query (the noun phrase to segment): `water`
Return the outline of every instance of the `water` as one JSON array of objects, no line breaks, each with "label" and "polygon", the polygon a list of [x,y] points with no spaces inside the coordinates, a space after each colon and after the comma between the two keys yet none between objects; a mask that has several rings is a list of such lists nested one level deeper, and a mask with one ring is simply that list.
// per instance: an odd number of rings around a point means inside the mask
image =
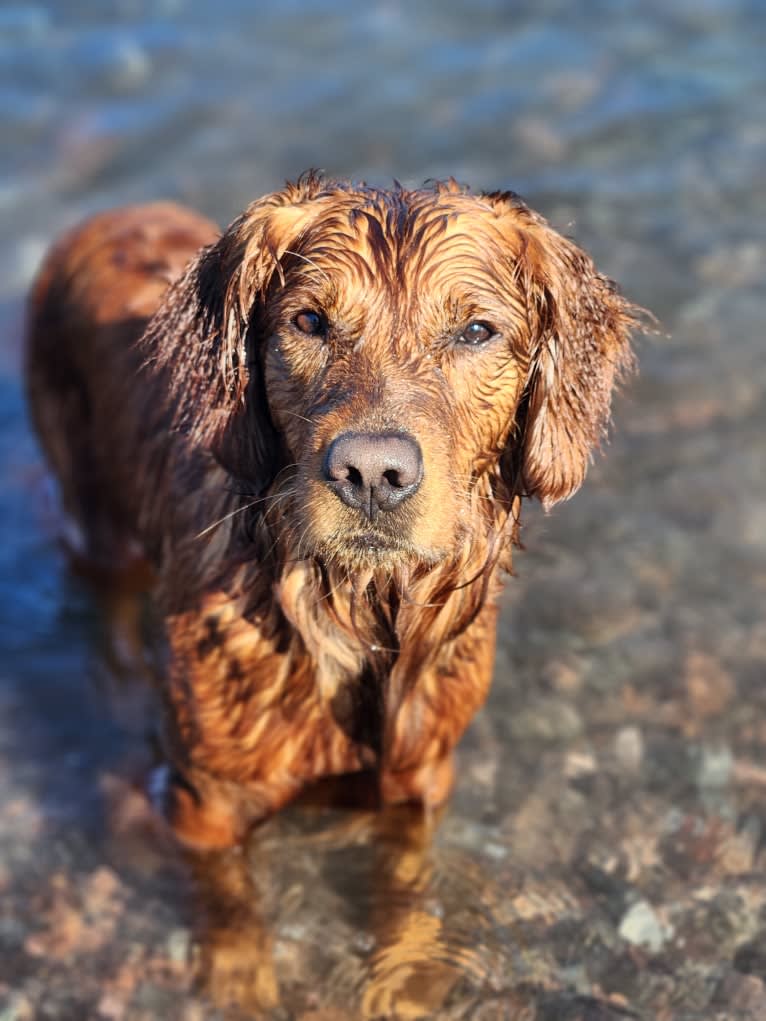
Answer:
[{"label": "water", "polygon": [[[763,1017],[766,1012],[763,963],[766,701],[766,492],[763,301],[766,242],[766,8],[762,2],[480,3],[277,3],[122,2],[0,6],[0,207],[4,242],[0,255],[1,544],[0,566],[0,1017],[185,1018],[618,1018],[624,1006],[647,1018]],[[478,187],[511,187],[588,249],[631,298],[657,314],[661,332],[640,347],[641,374],[617,403],[615,437],[579,495],[548,518],[529,509],[517,577],[507,586],[493,696],[461,745],[458,789],[432,833],[407,813],[379,817],[298,807],[267,824],[243,856],[184,863],[155,830],[139,790],[157,716],[141,687],[125,678],[125,654],[105,643],[106,601],[69,574],[50,527],[43,468],[25,419],[19,368],[20,299],[52,236],[97,208],[161,196],[176,197],[227,223],[247,202],[310,166],[379,183],[453,175]]]}]

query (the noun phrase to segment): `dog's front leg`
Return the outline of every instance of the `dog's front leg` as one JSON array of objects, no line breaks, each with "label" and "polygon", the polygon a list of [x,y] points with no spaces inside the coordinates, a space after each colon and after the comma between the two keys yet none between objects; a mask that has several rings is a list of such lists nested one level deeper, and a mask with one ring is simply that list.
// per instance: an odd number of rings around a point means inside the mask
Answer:
[{"label": "dog's front leg", "polygon": [[321,774],[324,763],[317,760],[311,740],[320,726],[319,705],[306,662],[286,654],[277,637],[265,638],[257,623],[243,617],[222,592],[203,597],[194,610],[169,617],[167,626],[171,657],[165,684],[167,766],[159,771],[155,800],[180,840],[197,849],[224,848],[243,841],[251,827],[293,799],[313,775]]},{"label": "dog's front leg", "polygon": [[451,749],[447,754],[409,769],[381,769],[379,781],[381,801],[385,804],[399,804],[409,802],[419,803],[428,811],[436,808],[445,802],[451,792],[454,780],[454,763]]}]

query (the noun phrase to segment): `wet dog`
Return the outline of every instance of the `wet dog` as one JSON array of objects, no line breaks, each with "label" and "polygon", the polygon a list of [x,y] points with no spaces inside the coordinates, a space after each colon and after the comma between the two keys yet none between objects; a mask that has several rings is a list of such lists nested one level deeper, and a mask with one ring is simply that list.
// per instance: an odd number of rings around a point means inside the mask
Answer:
[{"label": "wet dog", "polygon": [[368,188],[311,174],[250,206],[221,236],[207,220],[169,203],[129,208],[96,216],[53,247],[31,292],[26,372],[33,419],[88,560],[119,570],[140,556],[150,563],[170,650],[165,686],[168,767],[160,790],[164,811],[181,839],[196,847],[227,847],[318,777],[374,770],[381,802],[441,803],[451,789],[451,751],[486,695],[492,671],[497,593],[510,564],[523,498],[538,498],[547,508],[575,493],[607,424],[613,385],[632,364],[629,340],[636,313],[584,253],[510,193],[471,194],[451,181],[420,190]]}]

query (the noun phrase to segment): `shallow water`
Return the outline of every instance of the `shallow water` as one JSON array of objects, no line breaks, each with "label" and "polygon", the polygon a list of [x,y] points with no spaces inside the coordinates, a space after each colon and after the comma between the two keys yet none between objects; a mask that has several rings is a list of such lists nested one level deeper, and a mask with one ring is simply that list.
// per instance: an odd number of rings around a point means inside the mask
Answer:
[{"label": "shallow water", "polygon": [[[766,491],[763,300],[766,241],[766,8],[762,2],[427,4],[268,3],[122,2],[0,6],[0,208],[4,242],[0,256],[0,471],[0,651],[0,1018],[266,1018],[396,1018],[761,1018],[766,1016],[766,761]],[[494,692],[461,746],[458,789],[433,833],[408,814],[331,813],[300,806],[267,824],[243,856],[184,863],[155,831],[140,791],[153,729],[151,704],[125,674],[126,649],[105,641],[106,601],[69,574],[51,529],[43,467],[25,419],[19,369],[19,301],[50,238],[94,209],[137,199],[176,196],[225,223],[248,201],[310,166],[381,183],[453,175],[478,187],[511,187],[587,248],[630,297],[658,315],[662,331],[640,347],[641,374],[616,404],[614,439],[578,497],[546,518],[529,508],[517,576],[506,588]]]}]

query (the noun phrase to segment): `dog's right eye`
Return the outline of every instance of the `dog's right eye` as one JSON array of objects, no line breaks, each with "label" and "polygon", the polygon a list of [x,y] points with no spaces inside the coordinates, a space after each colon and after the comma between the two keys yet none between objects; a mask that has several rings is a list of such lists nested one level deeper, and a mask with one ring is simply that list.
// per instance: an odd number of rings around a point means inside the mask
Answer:
[{"label": "dog's right eye", "polygon": [[297,329],[304,334],[312,336],[322,336],[326,331],[326,323],[323,317],[317,312],[310,310],[303,310],[296,315],[293,322]]}]

